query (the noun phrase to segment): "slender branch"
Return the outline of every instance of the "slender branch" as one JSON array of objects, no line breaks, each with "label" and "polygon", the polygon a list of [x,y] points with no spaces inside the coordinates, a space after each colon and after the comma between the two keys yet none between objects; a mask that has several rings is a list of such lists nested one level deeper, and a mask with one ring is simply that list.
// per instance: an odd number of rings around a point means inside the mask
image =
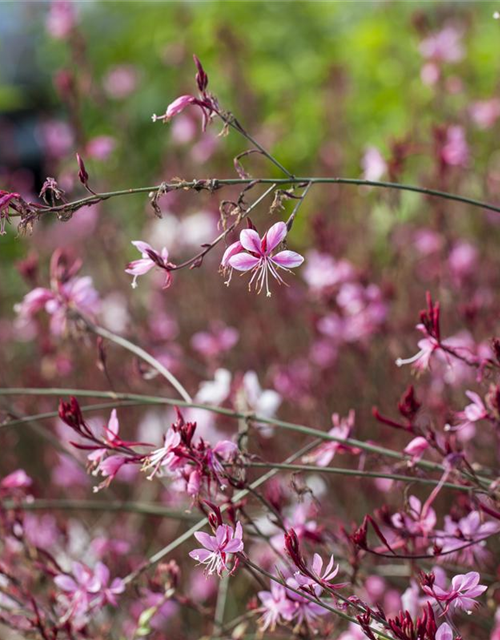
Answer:
[{"label": "slender branch", "polygon": [[[418,193],[424,195],[449,200],[500,213],[500,207],[480,200],[439,190],[401,183],[350,178],[336,177],[322,177],[307,176],[282,179],[258,178],[206,179],[202,180],[178,181],[151,186],[132,188],[99,193],[56,206],[48,206],[30,202],[28,204],[37,208],[39,214],[54,213],[59,214],[73,212],[85,206],[89,206],[110,198],[128,195],[190,189],[213,191],[223,186],[244,185],[253,182],[263,184],[289,185],[300,184],[336,184],[397,190]],[[22,217],[20,212],[11,212],[9,218]]]},{"label": "slender branch", "polygon": [[[169,398],[136,394],[66,388],[12,388],[10,389],[0,389],[0,395],[47,395],[51,396],[70,395],[77,397],[109,398],[116,400],[137,400],[147,404],[165,405],[200,409],[238,419],[244,419],[301,433],[322,440],[336,442],[396,460],[407,462],[408,458],[400,452],[352,438],[344,439],[314,428],[273,418],[269,418],[248,412],[238,412],[230,409]],[[414,466],[432,471],[442,472],[446,469],[440,464],[424,460],[414,462]],[[477,478],[489,483],[491,479],[478,473]]]},{"label": "slender branch", "polygon": [[194,265],[199,265],[201,261],[207,253],[213,249],[216,245],[227,237],[229,233],[233,230],[276,188],[276,184],[273,183],[267,190],[244,211],[239,214],[237,220],[233,223],[218,236],[209,244],[204,247],[204,249],[194,256],[181,264],[173,266],[170,270],[174,271]]},{"label": "slender branch", "polygon": [[[374,471],[366,471],[362,470],[333,467],[320,467],[313,465],[299,465],[269,462],[249,462],[245,464],[246,467],[269,468],[274,468],[302,472],[309,472],[366,478],[380,478],[411,483],[417,483],[429,485],[437,485],[441,482],[435,479],[410,476]],[[469,492],[474,491],[473,487],[446,482],[441,484],[442,487],[460,491]]]},{"label": "slender branch", "polygon": [[[310,472],[366,478],[382,478],[397,481],[435,486],[439,484],[440,480],[400,474],[394,474],[376,471],[371,471],[334,467],[322,467],[311,465],[288,464],[264,461],[251,461],[243,463],[246,468],[269,468],[301,472]],[[156,402],[140,400],[121,400],[116,402],[93,404],[81,407],[82,412],[89,412],[105,410],[116,408],[157,404],[165,404],[165,398],[159,398]],[[52,411],[33,415],[5,422],[0,425],[0,429],[17,426],[39,420],[55,418],[59,415],[57,411]],[[474,487],[447,482],[440,486],[454,490],[466,492],[475,492]],[[206,405],[197,405],[192,404],[188,406],[207,409]],[[173,402],[179,406],[178,401]],[[1,396],[3,390],[0,390]]]},{"label": "slender branch", "polygon": [[178,392],[185,402],[192,402],[192,398],[183,386],[175,376],[155,358],[143,349],[124,338],[115,334],[108,330],[95,324],[78,312],[77,316],[85,323],[87,329],[97,335],[109,340],[133,353],[146,362],[160,373]]},{"label": "slender branch", "polygon": [[269,152],[256,140],[254,139],[252,135],[248,133],[233,114],[229,114],[229,118],[219,111],[216,110],[217,115],[221,118],[222,121],[239,133],[258,149],[263,155],[286,175],[293,179],[294,176]]},{"label": "slender branch", "polygon": [[24,511],[51,510],[78,511],[100,511],[125,512],[181,520],[191,521],[199,518],[196,514],[183,511],[166,508],[159,505],[136,502],[123,502],[115,500],[111,501],[85,500],[63,499],[37,499],[32,502],[21,502],[10,500],[3,500],[0,505],[6,509],[20,509]]}]

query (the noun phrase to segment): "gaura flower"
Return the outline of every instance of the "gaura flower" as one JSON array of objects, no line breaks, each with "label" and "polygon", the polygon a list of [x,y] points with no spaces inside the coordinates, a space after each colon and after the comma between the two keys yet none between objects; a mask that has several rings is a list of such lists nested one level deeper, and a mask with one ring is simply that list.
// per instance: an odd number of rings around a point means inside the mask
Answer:
[{"label": "gaura flower", "polygon": [[148,243],[141,241],[132,241],[132,244],[138,249],[141,254],[142,258],[129,263],[125,272],[134,276],[132,283],[132,288],[137,288],[137,277],[146,274],[154,267],[158,267],[166,272],[166,276],[163,288],[169,288],[171,281],[170,268],[175,265],[168,262],[168,250],[164,247],[160,253],[153,249]]},{"label": "gaura flower", "polygon": [[242,539],[242,527],[239,521],[234,529],[228,525],[223,524],[218,526],[214,537],[204,532],[198,532],[194,534],[197,540],[202,544],[204,548],[195,549],[189,553],[189,556],[200,563],[206,565],[206,571],[209,576],[215,573],[221,577],[224,570],[229,571],[227,564],[226,565],[228,555],[237,553],[242,551],[244,547]]},{"label": "gaura flower", "polygon": [[466,574],[455,575],[452,580],[450,589],[446,590],[436,585],[432,587],[428,586],[423,586],[424,592],[433,597],[440,603],[445,603],[445,607],[443,614],[447,613],[450,608],[461,609],[470,614],[477,604],[474,599],[481,595],[487,590],[487,586],[479,584],[480,576],[478,572],[473,571]]},{"label": "gaura flower", "polygon": [[[272,296],[269,287],[269,273],[281,284],[285,284],[278,271],[280,269],[287,271],[301,265],[304,260],[303,256],[293,251],[283,250],[274,255],[271,254],[285,238],[287,234],[287,228],[285,222],[277,222],[261,238],[254,229],[246,229],[241,232],[239,241],[230,245],[224,254],[221,263],[222,267],[244,272],[251,271],[253,272],[249,285],[249,290],[254,282],[256,290],[260,293],[265,285],[267,297]],[[226,284],[230,282],[230,276]]]},{"label": "gaura flower", "polygon": [[259,622],[259,627],[262,632],[267,630],[274,631],[277,624],[281,624],[285,621],[290,621],[295,613],[295,608],[294,604],[287,596],[287,591],[284,586],[275,582],[271,582],[270,591],[262,591],[258,592],[258,596],[263,606],[257,610],[263,612]]}]

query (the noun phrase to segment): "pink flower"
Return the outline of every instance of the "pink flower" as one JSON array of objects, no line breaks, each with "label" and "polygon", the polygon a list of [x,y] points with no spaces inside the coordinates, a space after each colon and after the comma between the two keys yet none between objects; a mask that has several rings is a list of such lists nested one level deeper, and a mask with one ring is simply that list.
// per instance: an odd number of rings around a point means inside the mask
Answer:
[{"label": "pink flower", "polygon": [[[303,457],[303,462],[307,464],[315,464],[320,467],[325,467],[329,465],[336,453],[348,452],[354,454],[358,454],[361,450],[336,441],[326,441],[309,454]],[[332,420],[334,427],[328,433],[332,436],[344,440],[349,438],[354,427],[355,413],[352,409],[347,418],[340,418],[339,414],[333,413]]]},{"label": "pink flower", "polygon": [[384,174],[387,170],[387,164],[379,150],[375,146],[366,147],[365,153],[362,159],[363,177],[365,180],[372,181],[378,181]]},{"label": "pink flower", "polygon": [[64,593],[60,600],[69,607],[64,617],[65,621],[73,616],[78,618],[86,614],[90,606],[91,598],[99,592],[101,585],[99,578],[92,572],[90,568],[78,562],[74,562],[72,570],[72,577],[68,574],[62,574],[58,575],[54,578],[54,582]]},{"label": "pink flower", "polygon": [[441,149],[441,157],[443,162],[451,166],[467,166],[469,157],[469,148],[465,136],[464,129],[460,126],[455,125],[447,127],[446,138],[443,146]]},{"label": "pink flower", "polygon": [[114,454],[116,455],[111,455],[101,460],[93,473],[95,475],[100,474],[106,479],[97,486],[93,488],[94,493],[96,493],[102,489],[107,488],[119,472],[123,465],[127,463],[128,458],[121,454]]},{"label": "pink flower", "polygon": [[487,586],[479,584],[480,577],[479,573],[473,571],[466,574],[462,574],[455,576],[452,580],[450,589],[446,590],[436,585],[432,586],[423,586],[423,590],[429,595],[439,602],[445,603],[445,609],[443,613],[446,613],[450,607],[456,609],[462,609],[469,614],[477,604],[474,599],[481,595],[487,590]]},{"label": "pink flower", "polygon": [[221,576],[224,570],[229,571],[226,563],[228,555],[242,552],[244,545],[242,538],[242,527],[240,522],[237,522],[235,530],[228,525],[223,524],[218,526],[214,537],[204,532],[198,532],[194,534],[197,540],[202,544],[204,548],[195,549],[189,553],[189,556],[200,563],[206,565],[206,571],[209,576],[216,572],[218,576]]},{"label": "pink flower", "polygon": [[395,528],[410,533],[415,536],[422,536],[425,538],[433,531],[437,520],[435,511],[421,502],[416,496],[410,496],[408,500],[408,512],[398,512],[392,516],[392,523]]},{"label": "pink flower", "polygon": [[104,89],[109,96],[114,99],[122,99],[126,97],[134,91],[137,85],[138,79],[138,74],[136,68],[131,65],[122,64],[111,68],[106,75],[103,82]]},{"label": "pink flower", "polygon": [[[118,438],[119,428],[119,423],[117,415],[116,409],[113,409],[108,423],[105,428],[106,434],[105,440],[111,447],[113,444]],[[96,449],[88,455],[88,459],[93,462],[99,462],[104,456],[107,452],[107,448],[102,448],[100,449]]]},{"label": "pink flower", "polygon": [[309,575],[304,574],[299,571],[294,574],[295,579],[302,587],[311,585],[318,596],[321,592],[321,587],[319,583],[329,583],[337,576],[339,569],[339,565],[334,566],[334,556],[331,555],[329,562],[324,571],[323,570],[323,560],[319,554],[315,553],[313,557],[312,569],[307,571]]},{"label": "pink flower", "polygon": [[67,38],[71,33],[75,26],[76,20],[73,3],[67,0],[53,0],[47,19],[46,24],[47,31],[53,38],[62,40]]},{"label": "pink flower", "polygon": [[435,636],[435,640],[453,640],[454,636],[451,628],[448,623],[443,623],[439,628]]},{"label": "pink flower", "polygon": [[152,479],[155,475],[162,476],[161,468],[166,468],[168,472],[173,472],[182,465],[184,458],[178,455],[176,450],[181,444],[181,436],[179,432],[171,428],[165,434],[163,447],[155,450],[148,456],[143,466],[143,470],[153,469],[147,479]]},{"label": "pink flower", "polygon": [[239,332],[235,328],[222,325],[215,324],[210,331],[197,332],[191,339],[191,344],[193,348],[206,357],[211,358],[221,355],[222,353],[231,349],[237,342],[239,338]]},{"label": "pink flower", "polygon": [[166,123],[181,112],[188,106],[193,104],[197,106],[201,109],[203,118],[203,130],[204,132],[212,116],[218,112],[218,104],[216,98],[207,91],[208,77],[197,57],[193,56],[195,64],[197,68],[196,81],[200,93],[198,98],[190,94],[180,96],[168,105],[167,109],[164,115],[158,116],[155,113],[152,117],[153,122],[160,120]]},{"label": "pink flower", "polygon": [[429,445],[428,441],[420,436],[415,438],[405,447],[404,452],[405,453],[411,456],[411,465],[415,465],[419,461],[421,460],[426,450],[428,449]]},{"label": "pink flower", "polygon": [[23,469],[19,469],[4,477],[0,482],[0,488],[8,490],[23,488],[29,488],[32,484],[32,480],[26,473]]},{"label": "pink flower", "polygon": [[265,285],[267,296],[271,296],[269,289],[269,273],[281,284],[285,283],[279,274],[278,269],[287,271],[302,264],[304,259],[300,254],[287,250],[281,251],[273,256],[271,255],[274,250],[285,238],[287,234],[287,228],[285,222],[278,222],[271,227],[261,239],[254,229],[245,229],[240,234],[240,245],[245,251],[238,252],[236,242],[226,250],[221,264],[227,263],[230,267],[242,272],[253,271],[252,277],[249,283],[249,290],[254,281],[259,294]]},{"label": "pink flower", "polygon": [[99,295],[93,286],[91,277],[73,277],[65,281],[53,281],[52,289],[36,288],[27,294],[19,304],[15,305],[14,309],[18,314],[21,324],[29,324],[37,312],[43,309],[51,316],[50,328],[52,334],[58,336],[64,333],[67,323],[67,314],[70,309],[74,308],[90,317],[94,317],[98,312],[100,305]]},{"label": "pink flower", "polygon": [[184,95],[179,97],[171,103],[168,106],[164,115],[160,116],[153,114],[152,118],[153,122],[160,120],[167,122],[174,117],[180,113],[189,105],[197,103],[196,97],[192,95]]},{"label": "pink flower", "polygon": [[458,62],[464,57],[464,50],[461,42],[463,34],[460,30],[453,26],[447,26],[440,31],[431,35],[420,43],[420,52],[424,58],[438,62],[446,62],[453,63]]},{"label": "pink flower", "polygon": [[[429,367],[430,359],[434,352],[440,348],[437,340],[433,337],[430,336],[423,339],[418,342],[419,352],[413,356],[405,359],[399,358],[396,361],[396,365],[400,367],[406,364],[412,364],[415,369],[422,371]],[[417,325],[417,328],[422,328],[422,325]]]},{"label": "pink flower", "polygon": [[479,128],[483,130],[492,127],[500,116],[500,99],[496,98],[493,98],[489,100],[480,101],[473,103],[469,110],[472,119],[477,126]]},{"label": "pink flower", "polygon": [[461,420],[458,424],[452,426],[448,424],[444,427],[446,431],[464,431],[463,436],[464,440],[468,440],[474,436],[475,432],[475,423],[488,418],[489,417],[489,413],[482,399],[477,393],[470,391],[465,392],[472,403],[466,406],[463,411],[457,412],[456,416]]},{"label": "pink flower", "polygon": [[122,594],[125,590],[125,584],[121,578],[114,578],[110,585],[110,572],[107,566],[100,562],[96,562],[94,575],[100,580],[100,587],[99,591],[103,605],[108,603],[116,607],[118,604],[116,596]]},{"label": "pink flower", "polygon": [[103,161],[107,159],[114,149],[116,145],[116,140],[112,136],[102,135],[91,139],[86,146],[86,154],[90,157]]},{"label": "pink flower", "polygon": [[287,592],[284,586],[273,581],[270,587],[270,591],[262,591],[258,592],[258,596],[263,606],[258,610],[264,613],[259,620],[259,628],[262,632],[267,630],[274,631],[277,624],[281,624],[285,621],[290,621],[295,613],[295,607],[293,603],[287,596]]},{"label": "pink flower", "polygon": [[132,283],[132,288],[137,288],[137,277],[144,275],[150,271],[155,266],[166,271],[166,277],[163,288],[167,288],[171,282],[170,267],[175,266],[168,262],[168,250],[164,247],[159,254],[148,243],[141,241],[132,241],[132,244],[138,249],[142,256],[141,259],[136,260],[129,263],[125,272],[134,276]]}]

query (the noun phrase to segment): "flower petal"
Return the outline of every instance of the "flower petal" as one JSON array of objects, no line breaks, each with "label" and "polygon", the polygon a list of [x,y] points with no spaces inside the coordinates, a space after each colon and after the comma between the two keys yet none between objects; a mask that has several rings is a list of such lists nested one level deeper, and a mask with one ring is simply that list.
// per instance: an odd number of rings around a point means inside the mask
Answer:
[{"label": "flower petal", "polygon": [[244,229],[240,234],[240,241],[242,246],[247,250],[255,253],[259,255],[262,255],[261,241],[259,235],[255,230],[251,229]]},{"label": "flower petal", "polygon": [[292,268],[300,266],[304,261],[304,257],[297,253],[289,250],[285,250],[280,252],[271,258],[272,262],[276,264],[281,267]]},{"label": "flower petal", "polygon": [[261,259],[245,253],[240,253],[233,256],[229,259],[229,265],[235,269],[243,272],[251,270],[259,264]]},{"label": "flower petal", "polygon": [[283,241],[287,234],[287,228],[285,222],[278,222],[271,226],[266,235],[266,251],[268,254],[271,252]]}]

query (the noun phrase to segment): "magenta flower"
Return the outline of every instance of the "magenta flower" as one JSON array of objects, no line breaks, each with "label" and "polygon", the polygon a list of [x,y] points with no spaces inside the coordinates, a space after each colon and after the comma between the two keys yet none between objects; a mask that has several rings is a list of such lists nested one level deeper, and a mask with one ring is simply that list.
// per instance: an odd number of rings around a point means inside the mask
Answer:
[{"label": "magenta flower", "polygon": [[455,575],[452,580],[450,589],[446,590],[436,585],[432,586],[423,586],[423,590],[437,601],[446,605],[443,613],[447,613],[450,608],[458,609],[462,609],[468,613],[472,612],[473,608],[477,606],[475,599],[481,595],[487,590],[487,586],[479,584],[480,577],[479,573],[473,571],[466,574]]},{"label": "magenta flower", "polygon": [[254,229],[246,229],[241,232],[239,243],[235,243],[227,249],[220,264],[224,267],[228,266],[242,272],[253,271],[252,277],[249,283],[249,290],[255,281],[255,287],[260,294],[265,285],[267,296],[271,296],[269,289],[269,273],[281,284],[285,283],[278,272],[278,268],[286,271],[299,266],[303,263],[304,259],[300,254],[289,250],[284,250],[274,255],[271,254],[285,238],[287,234],[287,228],[285,222],[278,222],[271,227],[261,239]]},{"label": "magenta flower", "polygon": [[134,276],[132,283],[132,288],[137,288],[137,277],[144,275],[150,271],[155,266],[166,271],[166,276],[163,288],[170,286],[171,282],[170,268],[175,265],[168,262],[168,250],[164,247],[159,254],[148,243],[141,241],[132,241],[132,244],[138,249],[142,256],[141,259],[136,260],[129,263],[125,272]]},{"label": "magenta flower", "polygon": [[[105,440],[111,447],[118,440],[119,428],[119,423],[117,415],[116,409],[113,409],[108,423],[105,428],[106,434]],[[92,462],[100,462],[109,449],[106,448],[102,448],[93,450],[87,457]]]},{"label": "magenta flower", "polygon": [[162,121],[165,123],[169,121],[184,110],[187,106],[192,105],[198,106],[201,109],[203,120],[202,128],[204,132],[208,124],[215,113],[218,113],[218,104],[216,98],[207,91],[208,77],[203,68],[198,58],[193,56],[195,64],[197,68],[196,80],[199,91],[199,97],[189,94],[180,96],[167,106],[166,113],[158,117],[155,113],[152,117],[153,122]]},{"label": "magenta flower", "polygon": [[445,431],[460,431],[465,428],[467,432],[467,439],[473,437],[475,430],[475,423],[488,418],[489,417],[489,413],[481,397],[477,393],[470,391],[466,391],[466,396],[473,402],[465,407],[463,411],[457,413],[456,416],[462,421],[458,424],[453,426],[446,424]]},{"label": "magenta flower", "polygon": [[32,483],[32,480],[26,473],[23,469],[18,469],[3,478],[0,482],[0,489],[8,490],[19,489],[24,489],[30,487]]},{"label": "magenta flower", "polygon": [[422,459],[425,452],[429,447],[429,443],[424,437],[418,436],[412,440],[405,448],[403,452],[412,457],[410,464],[412,466]]},{"label": "magenta flower", "polygon": [[198,532],[194,534],[197,540],[202,544],[204,548],[195,549],[189,553],[189,556],[200,563],[206,565],[206,571],[209,576],[215,573],[221,577],[224,570],[229,571],[227,564],[227,555],[238,553],[243,550],[244,546],[242,538],[242,527],[240,522],[237,522],[235,530],[228,525],[223,524],[218,526],[214,537],[204,532]]},{"label": "magenta flower", "polygon": [[[303,457],[303,462],[307,464],[315,464],[320,467],[325,467],[329,465],[336,453],[342,453],[347,452],[356,455],[360,453],[360,449],[335,441],[326,441],[310,453]],[[350,410],[347,418],[340,418],[339,414],[335,413],[331,416],[334,427],[328,433],[332,436],[342,440],[349,439],[354,428],[355,414],[354,410]]]},{"label": "magenta flower", "polygon": [[435,638],[435,640],[453,640],[454,636],[451,628],[448,623],[444,623],[444,624],[440,626],[436,633]]},{"label": "magenta flower", "polygon": [[90,568],[78,562],[74,562],[72,570],[72,576],[68,574],[62,574],[55,577],[54,581],[59,588],[63,593],[60,599],[62,603],[67,605],[67,611],[63,619],[66,620],[72,617],[78,618],[86,614],[90,606],[91,599],[99,592],[101,585],[99,578],[92,572]]},{"label": "magenta flower", "polygon": [[147,470],[151,469],[151,472],[147,479],[151,480],[156,474],[160,477],[163,475],[162,468],[165,468],[169,472],[174,472],[184,461],[183,457],[178,455],[177,450],[181,443],[181,434],[173,429],[169,429],[164,437],[164,442],[163,446],[153,451],[147,458],[143,466],[143,470]]},{"label": "magenta flower", "polygon": [[323,560],[319,554],[315,553],[313,559],[311,570],[308,570],[308,575],[299,571],[294,573],[294,577],[298,584],[302,587],[308,586],[313,588],[318,597],[321,593],[322,589],[320,583],[329,583],[335,578],[339,570],[339,564],[335,565],[334,556],[331,555],[329,562],[324,571],[323,570]]},{"label": "magenta flower", "polygon": [[97,562],[95,568],[94,575],[100,580],[100,587],[99,591],[101,598],[101,604],[110,604],[116,607],[118,604],[116,596],[121,595],[125,590],[125,584],[122,579],[118,578],[113,579],[110,584],[110,572],[107,566],[101,562]]},{"label": "magenta flower", "polygon": [[92,283],[92,277],[73,277],[64,282],[53,282],[52,290],[40,287],[35,288],[24,297],[21,303],[15,305],[14,309],[17,313],[22,324],[29,324],[37,312],[43,309],[51,316],[50,329],[52,334],[58,336],[64,333],[67,325],[67,313],[73,307],[92,318],[97,314],[100,306],[99,296]]},{"label": "magenta flower", "polygon": [[281,624],[286,621],[290,621],[295,613],[295,608],[294,604],[287,596],[287,591],[284,586],[275,582],[271,582],[270,591],[262,591],[258,592],[258,596],[263,606],[258,610],[263,614],[259,620],[259,627],[262,632],[267,630],[274,631],[277,624]]}]

